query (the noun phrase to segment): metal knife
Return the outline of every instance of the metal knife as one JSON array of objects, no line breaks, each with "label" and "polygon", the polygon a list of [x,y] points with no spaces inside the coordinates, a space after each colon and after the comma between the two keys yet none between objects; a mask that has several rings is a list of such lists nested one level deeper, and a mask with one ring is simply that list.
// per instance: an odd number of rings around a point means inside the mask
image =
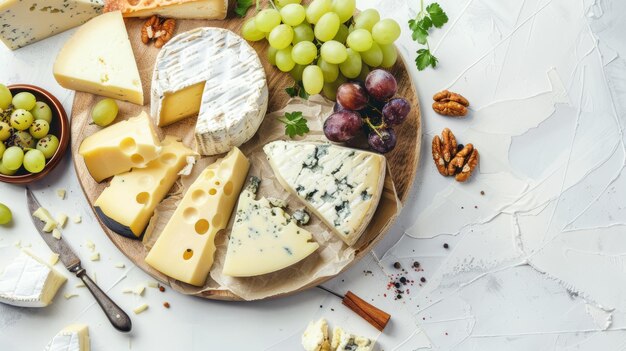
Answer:
[{"label": "metal knife", "polygon": [[86,270],[81,267],[81,262],[77,255],[74,253],[69,245],[63,238],[59,239],[54,238],[50,233],[43,232],[44,222],[32,217],[32,213],[41,207],[39,203],[30,189],[26,188],[27,192],[27,199],[28,207],[34,224],[43,239],[53,252],[58,253],[60,259],[67,269],[81,279],[94,297],[102,309],[113,326],[118,330],[124,332],[128,332],[132,329],[132,324],[128,315],[106,295],[86,273]]}]

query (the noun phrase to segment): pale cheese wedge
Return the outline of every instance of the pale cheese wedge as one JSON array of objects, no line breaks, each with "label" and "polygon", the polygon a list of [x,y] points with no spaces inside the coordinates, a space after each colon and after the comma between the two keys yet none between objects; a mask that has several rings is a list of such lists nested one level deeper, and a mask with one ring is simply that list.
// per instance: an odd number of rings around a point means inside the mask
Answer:
[{"label": "pale cheese wedge", "polygon": [[227,14],[228,6],[228,0],[106,0],[105,12],[116,11],[121,11],[124,17],[148,17],[156,15],[166,18],[191,19],[225,19]]}]

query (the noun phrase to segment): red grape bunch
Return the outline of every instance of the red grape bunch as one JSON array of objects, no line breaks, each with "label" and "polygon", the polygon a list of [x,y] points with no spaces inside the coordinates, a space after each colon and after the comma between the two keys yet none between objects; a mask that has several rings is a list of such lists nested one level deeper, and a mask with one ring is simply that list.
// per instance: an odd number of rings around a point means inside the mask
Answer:
[{"label": "red grape bunch", "polygon": [[368,74],[364,83],[356,81],[347,82],[338,87],[334,113],[327,118],[324,124],[324,133],[329,140],[335,142],[345,142],[354,138],[361,132],[365,132],[371,149],[380,153],[386,153],[393,150],[397,141],[393,126],[402,124],[407,117],[411,109],[409,102],[403,98],[394,97],[397,92],[397,82],[393,75],[387,71],[380,69],[372,71]]}]

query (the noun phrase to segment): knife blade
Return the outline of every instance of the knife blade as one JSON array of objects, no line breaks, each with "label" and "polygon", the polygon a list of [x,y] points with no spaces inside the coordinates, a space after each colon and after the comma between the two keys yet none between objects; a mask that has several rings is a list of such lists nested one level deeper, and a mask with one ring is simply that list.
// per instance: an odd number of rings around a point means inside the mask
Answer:
[{"label": "knife blade", "polygon": [[132,328],[132,323],[128,315],[116,304],[107,296],[87,274],[86,270],[82,268],[80,259],[74,252],[71,247],[63,238],[57,239],[50,234],[43,231],[45,223],[31,215],[41,207],[38,201],[30,189],[26,187],[27,195],[27,202],[32,221],[43,239],[53,252],[58,254],[61,261],[67,269],[81,279],[90,292],[96,300],[113,326],[118,330],[124,332],[129,332]]}]

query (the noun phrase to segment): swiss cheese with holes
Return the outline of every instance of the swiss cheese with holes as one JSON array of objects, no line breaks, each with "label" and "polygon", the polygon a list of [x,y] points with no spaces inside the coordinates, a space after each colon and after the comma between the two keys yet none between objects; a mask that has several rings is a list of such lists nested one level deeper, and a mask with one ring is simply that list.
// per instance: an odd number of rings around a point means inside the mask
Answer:
[{"label": "swiss cheese with holes", "polygon": [[214,240],[218,232],[227,226],[236,202],[246,178],[249,168],[249,161],[238,148],[234,148],[223,158],[210,165],[203,171],[189,188],[172,216],[161,233],[145,260],[149,265],[166,275],[183,282],[198,286],[203,286],[214,260],[215,245]]},{"label": "swiss cheese with holes", "polygon": [[79,148],[79,153],[83,158],[89,173],[97,183],[109,177],[128,171],[132,168],[145,168],[149,162],[158,157],[160,152],[160,143],[149,116],[143,111],[140,115],[115,124],[99,131],[84,139]]}]

